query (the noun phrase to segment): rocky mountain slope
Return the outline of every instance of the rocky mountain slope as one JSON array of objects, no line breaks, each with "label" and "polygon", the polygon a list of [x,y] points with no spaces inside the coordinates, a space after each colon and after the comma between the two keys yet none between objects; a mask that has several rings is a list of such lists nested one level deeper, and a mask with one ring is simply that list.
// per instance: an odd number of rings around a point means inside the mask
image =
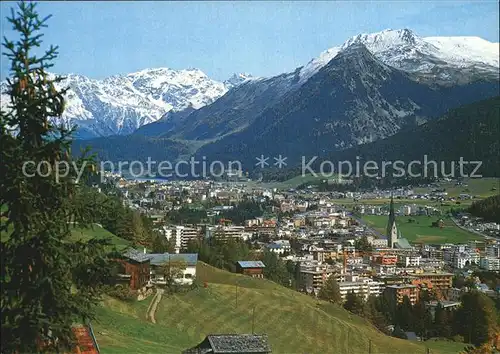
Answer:
[{"label": "rocky mountain slope", "polygon": [[[423,156],[427,155],[429,160],[437,161],[440,169],[440,161],[445,161],[445,173],[451,173],[451,161],[455,161],[455,174],[459,172],[458,162],[461,156],[464,161],[481,161],[482,165],[476,173],[486,176],[500,176],[500,143],[498,139],[500,132],[500,122],[498,118],[500,113],[500,95],[489,99],[462,106],[452,110],[435,120],[414,128],[401,131],[390,137],[367,144],[357,146],[333,154],[329,154],[318,158],[318,162],[326,159],[335,163],[339,161],[350,161],[354,164],[357,156],[361,162],[371,160],[380,164],[381,161],[405,161],[408,165],[409,161],[423,161]],[[466,173],[471,173],[477,164],[468,164],[463,166]],[[319,164],[312,164],[313,168],[319,169]],[[416,164],[414,171],[419,168]]]}]

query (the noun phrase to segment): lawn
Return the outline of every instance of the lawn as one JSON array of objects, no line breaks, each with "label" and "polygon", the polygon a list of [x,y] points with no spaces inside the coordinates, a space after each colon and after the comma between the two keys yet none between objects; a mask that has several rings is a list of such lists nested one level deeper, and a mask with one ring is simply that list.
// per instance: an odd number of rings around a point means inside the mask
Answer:
[{"label": "lawn", "polygon": [[424,342],[425,346],[433,350],[433,349],[440,352],[440,353],[453,354],[459,353],[463,351],[466,346],[466,344],[464,343],[456,342],[445,340],[437,340],[431,339],[429,340]]},{"label": "lawn", "polygon": [[[444,218],[444,226],[442,229],[431,226],[432,222],[436,221],[438,217],[420,216],[411,216],[416,221],[410,224],[408,221],[410,217],[397,217],[396,222],[399,229],[403,237],[414,243],[465,243],[471,240],[480,240],[482,237],[473,233],[468,232],[456,226],[450,218]],[[388,216],[367,215],[362,217],[363,220],[378,231],[385,234]]]}]

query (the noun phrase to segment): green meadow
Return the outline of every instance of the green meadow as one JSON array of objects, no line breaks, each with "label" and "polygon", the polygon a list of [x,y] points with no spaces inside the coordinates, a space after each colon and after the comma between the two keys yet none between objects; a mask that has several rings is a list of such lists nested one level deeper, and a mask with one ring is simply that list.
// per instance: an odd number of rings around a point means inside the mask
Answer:
[{"label": "green meadow", "polygon": [[[445,227],[441,228],[431,226],[433,222],[437,220],[438,216],[420,216],[402,217],[396,217],[397,226],[403,237],[414,243],[465,243],[472,240],[482,240],[481,236],[464,230],[456,226],[450,218],[443,218]],[[369,225],[385,235],[388,217],[376,215],[366,215],[361,218]],[[410,218],[416,221],[409,222]]]}]

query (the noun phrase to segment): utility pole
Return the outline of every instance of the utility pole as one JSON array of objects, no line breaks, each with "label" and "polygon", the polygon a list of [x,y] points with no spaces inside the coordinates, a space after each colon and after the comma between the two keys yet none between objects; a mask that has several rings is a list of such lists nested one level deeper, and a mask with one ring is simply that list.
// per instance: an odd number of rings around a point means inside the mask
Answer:
[{"label": "utility pole", "polygon": [[252,312],[252,334],[254,334],[254,328],[255,312],[255,307],[254,305]]},{"label": "utility pole", "polygon": [[369,354],[373,353],[372,352],[372,342],[370,338],[369,340]]},{"label": "utility pole", "polygon": [[236,307],[237,309],[238,301],[238,286],[236,283],[236,290],[235,288],[236,292]]},{"label": "utility pole", "polygon": [[350,349],[349,346],[349,328],[347,328],[347,354],[349,354]]}]

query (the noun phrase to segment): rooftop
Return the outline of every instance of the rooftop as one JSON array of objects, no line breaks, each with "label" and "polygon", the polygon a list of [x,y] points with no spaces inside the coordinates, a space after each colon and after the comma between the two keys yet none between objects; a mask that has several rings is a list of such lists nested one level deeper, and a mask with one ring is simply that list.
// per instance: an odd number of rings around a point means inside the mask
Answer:
[{"label": "rooftop", "polygon": [[245,353],[266,354],[272,352],[268,343],[268,339],[266,335],[242,334],[218,334],[216,335],[209,335],[199,344],[195,347],[188,349],[183,352],[185,354],[235,354]]},{"label": "rooftop", "polygon": [[267,341],[267,336],[263,335],[237,334],[225,334],[223,335],[209,335],[207,337],[215,353],[263,353],[270,352],[270,348]]},{"label": "rooftop", "polygon": [[149,258],[152,265],[161,265],[165,264],[169,262],[176,262],[181,261],[185,262],[189,266],[196,266],[198,259],[198,253],[189,254],[191,253],[174,254],[164,253],[162,254],[146,254]]},{"label": "rooftop", "polygon": [[401,289],[412,288],[417,288],[417,286],[416,285],[404,284],[402,285],[389,285],[385,287],[388,288]]},{"label": "rooftop", "polygon": [[143,252],[133,249],[128,249],[123,255],[123,256],[136,262],[143,263],[150,260],[147,254]]},{"label": "rooftop", "polygon": [[241,268],[265,268],[265,266],[263,262],[261,261],[239,261],[237,262]]}]

